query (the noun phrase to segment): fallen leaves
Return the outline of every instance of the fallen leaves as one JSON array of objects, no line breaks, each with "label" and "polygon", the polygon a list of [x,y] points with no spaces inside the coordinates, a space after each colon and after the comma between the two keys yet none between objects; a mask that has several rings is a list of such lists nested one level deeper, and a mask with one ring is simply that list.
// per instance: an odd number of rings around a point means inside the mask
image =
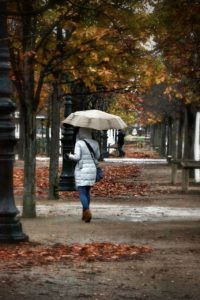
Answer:
[{"label": "fallen leaves", "polygon": [[95,185],[92,190],[92,195],[95,196],[105,197],[107,196],[111,198],[116,198],[116,196],[120,197],[121,196],[125,196],[129,195],[130,196],[141,195],[147,191],[148,185],[144,183],[138,183],[136,178],[140,176],[140,168],[135,165],[120,165],[115,166],[111,165],[106,165],[103,167],[105,175],[104,179]]},{"label": "fallen leaves", "polygon": [[85,262],[108,261],[115,261],[130,260],[138,257],[144,254],[152,252],[151,248],[143,246],[140,247],[132,245],[124,244],[118,244],[106,242],[94,242],[96,243],[78,244],[69,245],[57,244],[48,247],[46,246],[37,245],[29,243],[22,243],[18,245],[0,245],[0,268],[20,268],[28,266],[34,266],[52,264],[50,263],[69,261],[78,262],[87,261]]},{"label": "fallen leaves", "polygon": [[150,150],[142,149],[139,151],[138,151],[134,148],[132,144],[125,144],[125,145],[124,149],[126,154],[125,155],[126,158],[149,158],[154,159],[159,158],[159,153],[155,152]]},{"label": "fallen leaves", "polygon": [[[92,195],[100,197],[108,197],[113,198],[117,196],[125,196],[129,195],[132,196],[139,195],[143,195],[148,190],[148,185],[144,183],[138,182],[137,183],[137,179],[140,175],[140,168],[135,165],[115,165],[104,163],[102,163],[102,167],[104,170],[104,178],[99,182],[92,188]],[[48,195],[48,177],[49,169],[46,165],[42,167],[37,167],[36,172],[36,196],[40,199],[47,199]],[[23,169],[15,166],[13,178],[14,178],[14,190],[15,196],[23,196]],[[64,198],[69,195],[72,197],[77,197],[77,192],[60,192],[60,198]]]},{"label": "fallen leaves", "polygon": [[[139,152],[136,152],[132,153],[128,153],[126,156],[126,158],[152,158],[152,156],[148,153]],[[155,158],[154,156],[153,158]]]}]

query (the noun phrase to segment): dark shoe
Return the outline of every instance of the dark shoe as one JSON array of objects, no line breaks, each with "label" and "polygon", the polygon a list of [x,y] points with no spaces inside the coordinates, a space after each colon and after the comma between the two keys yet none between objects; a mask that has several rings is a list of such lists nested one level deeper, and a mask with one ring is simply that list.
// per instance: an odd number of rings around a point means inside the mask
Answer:
[{"label": "dark shoe", "polygon": [[87,209],[83,211],[83,213],[82,220],[88,223],[91,221],[92,217],[92,215],[89,209]]}]

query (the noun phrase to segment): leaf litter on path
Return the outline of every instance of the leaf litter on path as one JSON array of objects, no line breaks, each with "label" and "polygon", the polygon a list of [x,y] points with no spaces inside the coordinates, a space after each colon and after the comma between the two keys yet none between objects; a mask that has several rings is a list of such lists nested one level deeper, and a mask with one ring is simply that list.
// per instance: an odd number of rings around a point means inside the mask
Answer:
[{"label": "leaf litter on path", "polygon": [[[104,170],[104,178],[99,182],[92,188],[92,195],[100,197],[108,197],[123,196],[129,194],[130,196],[141,195],[145,194],[149,186],[145,183],[137,182],[137,178],[139,177],[141,172],[139,167],[135,165],[118,165],[106,164],[102,163],[102,167]],[[47,199],[48,195],[48,177],[49,168],[44,166],[45,167],[38,167],[36,171],[36,194],[39,199]],[[16,196],[23,196],[23,171],[20,167],[15,167],[13,176],[14,182],[14,192]],[[77,192],[60,192],[60,199],[67,197],[65,196],[77,197]]]},{"label": "leaf litter on path", "polygon": [[153,250],[149,247],[143,246],[137,247],[139,246],[124,244],[120,244],[105,242],[100,242],[81,244],[63,245],[65,244],[55,244],[52,246],[44,246],[27,242],[25,243],[21,243],[18,245],[9,244],[5,245],[0,245],[0,269],[9,268],[21,268],[29,266],[34,266],[52,264],[52,263],[68,261],[77,262],[85,261],[88,262],[107,261],[105,262],[114,261],[118,261],[129,260],[137,258],[144,254],[149,253]]}]

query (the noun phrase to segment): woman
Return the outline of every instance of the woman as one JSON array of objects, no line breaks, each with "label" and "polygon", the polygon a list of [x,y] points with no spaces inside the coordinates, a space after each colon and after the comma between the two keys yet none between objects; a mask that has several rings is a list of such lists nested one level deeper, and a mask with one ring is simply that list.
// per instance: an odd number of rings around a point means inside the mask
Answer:
[{"label": "woman", "polygon": [[119,157],[124,157],[125,155],[125,153],[123,149],[124,141],[125,133],[121,130],[119,130],[118,133],[118,142],[117,140],[118,144],[118,149]]},{"label": "woman", "polygon": [[93,159],[89,149],[86,143],[88,143],[92,148],[94,152],[94,158],[97,164],[100,156],[100,152],[98,142],[92,139],[92,130],[88,128],[80,128],[76,136],[76,142],[74,152],[74,154],[69,153],[68,157],[73,160],[77,162],[75,169],[75,181],[79,194],[80,200],[82,204],[83,210],[82,220],[86,222],[90,222],[92,215],[90,209],[90,192],[91,186],[95,185],[96,179],[96,166]]}]

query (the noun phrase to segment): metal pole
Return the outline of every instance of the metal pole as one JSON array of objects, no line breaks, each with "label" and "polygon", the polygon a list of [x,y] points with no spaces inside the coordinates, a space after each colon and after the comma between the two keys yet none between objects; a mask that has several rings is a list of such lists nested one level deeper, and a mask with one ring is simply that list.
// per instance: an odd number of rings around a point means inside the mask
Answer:
[{"label": "metal pole", "polygon": [[107,147],[107,138],[108,140],[107,130],[103,130],[102,133],[102,149],[101,153],[102,151],[101,157],[102,155],[102,159],[105,158],[107,158],[109,155]]},{"label": "metal pole", "polygon": [[[60,178],[59,187],[59,191],[75,191],[75,185],[74,172],[75,164],[76,163],[71,160],[69,160],[66,156],[67,153],[73,152],[74,148],[74,143],[73,139],[74,135],[74,130],[73,126],[65,124],[63,124],[63,138],[61,139],[62,145],[62,151],[63,161],[62,172]],[[70,95],[66,95],[68,96],[65,96],[65,110],[64,117],[66,118],[72,111],[72,99]]]},{"label": "metal pole", "polygon": [[15,106],[10,98],[12,90],[9,75],[10,66],[9,61],[9,51],[7,41],[7,20],[5,15],[6,7],[6,2],[0,0],[0,242],[13,242],[26,241],[29,237],[23,233],[21,224],[16,216],[19,212],[15,205],[13,193],[13,171],[14,151],[14,147],[16,143],[15,132],[15,126],[11,119],[11,115],[15,110]]}]

